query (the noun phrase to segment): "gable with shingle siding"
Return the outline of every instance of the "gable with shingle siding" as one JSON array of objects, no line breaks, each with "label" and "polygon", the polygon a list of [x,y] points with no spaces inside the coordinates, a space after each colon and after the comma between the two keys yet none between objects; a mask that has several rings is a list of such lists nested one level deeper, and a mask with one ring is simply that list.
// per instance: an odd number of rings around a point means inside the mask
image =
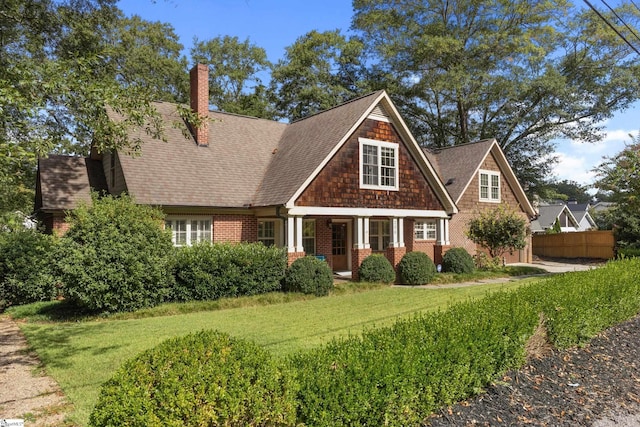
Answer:
[{"label": "gable with shingle siding", "polygon": [[[366,119],[312,181],[294,203],[298,206],[360,207],[429,210],[444,210],[443,206],[432,189],[393,125],[388,122]],[[398,191],[360,189],[360,169],[359,137],[398,144]]]}]

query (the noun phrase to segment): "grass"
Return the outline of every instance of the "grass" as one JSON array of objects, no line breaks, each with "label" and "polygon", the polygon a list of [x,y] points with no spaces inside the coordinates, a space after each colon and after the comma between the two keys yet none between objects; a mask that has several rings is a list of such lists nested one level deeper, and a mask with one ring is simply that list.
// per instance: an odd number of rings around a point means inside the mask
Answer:
[{"label": "grass", "polygon": [[11,316],[28,320],[20,325],[28,340],[30,347],[38,354],[49,375],[56,379],[75,408],[70,421],[79,425],[86,425],[102,385],[125,360],[170,338],[187,334],[204,329],[216,329],[244,339],[252,340],[264,346],[277,356],[283,356],[323,344],[333,338],[360,333],[364,329],[387,325],[399,318],[419,313],[444,309],[455,302],[484,296],[488,293],[522,286],[526,281],[446,289],[427,288],[395,287],[366,284],[342,283],[330,297],[318,298],[300,295],[275,293],[260,296],[183,304],[167,304],[147,310],[104,317],[89,316],[83,313],[73,313],[69,316],[64,304],[59,302],[34,304],[8,310]]}]

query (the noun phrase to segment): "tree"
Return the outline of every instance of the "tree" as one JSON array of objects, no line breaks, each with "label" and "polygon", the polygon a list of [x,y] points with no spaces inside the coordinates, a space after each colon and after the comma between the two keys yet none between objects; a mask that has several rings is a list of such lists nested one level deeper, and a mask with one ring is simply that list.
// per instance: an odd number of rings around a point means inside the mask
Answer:
[{"label": "tree", "polygon": [[640,247],[640,134],[632,138],[632,143],[614,157],[605,157],[604,162],[595,169],[597,179],[594,185],[600,190],[611,193],[611,201],[616,204],[609,209],[608,218],[613,219],[613,227],[618,245],[622,247]]},{"label": "tree", "polygon": [[[572,9],[570,4],[562,0],[551,1],[541,0],[490,1],[458,0],[443,2],[434,0],[410,1],[355,0],[353,26],[367,43],[378,85],[393,87],[392,96],[421,144],[439,147],[471,142],[495,136],[527,192],[533,195],[550,172],[554,159],[554,139],[561,137],[590,142],[602,138],[598,123],[631,104],[640,94],[640,65],[630,48],[590,10]],[[632,27],[637,27],[640,12],[630,5],[622,5],[615,10]]]},{"label": "tree", "polygon": [[209,83],[210,103],[218,109],[226,112],[251,115],[264,118],[270,118],[274,115],[269,108],[269,104],[266,100],[267,93],[266,88],[262,83],[260,74],[270,69],[271,65],[267,58],[266,51],[247,40],[241,43],[237,37],[225,36],[203,41],[195,40],[191,53],[192,60],[198,63],[213,64],[209,71]]},{"label": "tree", "polygon": [[546,199],[560,199],[564,201],[569,201],[571,200],[581,204],[592,203],[592,196],[587,191],[587,187],[579,184],[575,181],[569,180],[563,180],[561,181],[555,181],[548,184],[549,193]]},{"label": "tree", "polygon": [[499,257],[508,251],[511,252],[522,249],[526,246],[526,240],[527,232],[525,219],[506,205],[503,204],[492,210],[486,210],[480,213],[469,222],[467,235],[470,240],[488,250],[489,254],[492,258]]},{"label": "tree", "polygon": [[[0,217],[19,209],[29,213],[32,204],[37,157],[53,153],[87,154],[92,143],[100,150],[135,146],[140,141],[130,140],[126,130],[127,126],[137,127],[159,138],[164,134],[157,121],[158,114],[149,103],[160,94],[170,93],[179,98],[178,83],[162,82],[153,77],[153,69],[172,70],[175,79],[176,62],[181,63],[175,55],[181,48],[169,26],[144,22],[136,18],[124,19],[115,5],[115,0],[7,0],[2,3],[0,18]],[[127,117],[125,123],[117,124],[108,119],[105,112],[106,104]]]},{"label": "tree", "polygon": [[362,55],[364,47],[363,42],[355,38],[349,39],[342,35],[339,30],[320,32],[314,30],[297,39],[294,44],[286,48],[285,58],[277,63],[273,68],[271,89],[276,95],[275,107],[279,116],[293,121],[340,104],[360,94],[363,89],[362,75],[364,71]]}]

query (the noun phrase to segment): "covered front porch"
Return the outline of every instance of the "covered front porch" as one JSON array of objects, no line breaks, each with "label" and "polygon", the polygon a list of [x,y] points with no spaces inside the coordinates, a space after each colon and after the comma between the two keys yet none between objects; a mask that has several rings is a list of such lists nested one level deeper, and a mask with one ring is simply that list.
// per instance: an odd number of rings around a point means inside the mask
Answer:
[{"label": "covered front porch", "polygon": [[405,253],[417,250],[427,253],[436,263],[441,262],[442,256],[449,246],[449,216],[440,211],[396,210],[390,209],[326,208],[294,208],[289,210],[284,220],[283,239],[287,248],[289,263],[305,255],[314,255],[326,261],[334,272],[351,272],[352,279],[357,280],[359,266],[366,257],[373,253],[383,253],[395,268]]}]

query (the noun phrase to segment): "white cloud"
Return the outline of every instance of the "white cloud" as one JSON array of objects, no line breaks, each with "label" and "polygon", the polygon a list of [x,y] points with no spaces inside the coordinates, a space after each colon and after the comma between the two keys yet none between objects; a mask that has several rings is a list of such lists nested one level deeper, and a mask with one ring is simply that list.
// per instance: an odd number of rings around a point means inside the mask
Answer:
[{"label": "white cloud", "polygon": [[595,175],[591,170],[595,165],[592,160],[584,156],[580,156],[569,154],[562,152],[556,152],[558,163],[554,165],[553,172],[558,180],[569,180],[577,182],[581,184],[589,184],[593,182]]}]

